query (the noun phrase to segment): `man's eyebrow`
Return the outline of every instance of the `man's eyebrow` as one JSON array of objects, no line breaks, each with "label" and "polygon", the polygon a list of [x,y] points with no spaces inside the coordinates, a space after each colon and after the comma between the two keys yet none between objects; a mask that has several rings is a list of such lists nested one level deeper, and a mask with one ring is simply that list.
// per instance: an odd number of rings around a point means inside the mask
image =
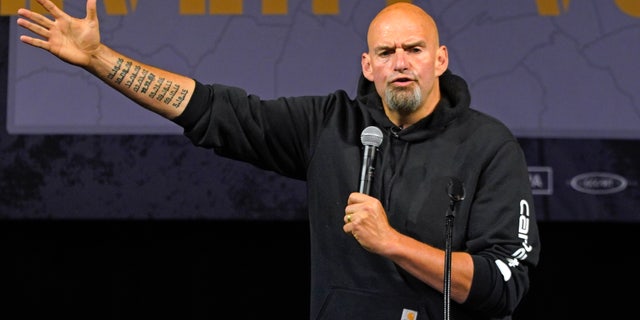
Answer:
[{"label": "man's eyebrow", "polygon": [[[416,40],[418,41],[408,42],[403,44],[400,46],[404,49],[408,48],[421,47],[425,47],[427,43],[423,40]],[[382,45],[375,47],[375,52],[384,51],[392,49],[394,49],[397,47],[390,45]]]},{"label": "man's eyebrow", "polygon": [[426,47],[426,42],[423,40],[416,40],[418,41],[410,42],[403,44],[402,45],[403,48],[423,47]]}]

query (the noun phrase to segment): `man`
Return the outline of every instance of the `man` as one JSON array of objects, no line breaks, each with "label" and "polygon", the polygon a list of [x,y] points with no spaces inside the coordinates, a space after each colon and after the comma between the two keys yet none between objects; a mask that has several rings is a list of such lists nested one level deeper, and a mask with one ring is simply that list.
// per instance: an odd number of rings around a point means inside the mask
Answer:
[{"label": "man", "polygon": [[[453,228],[450,283],[451,315],[454,319],[509,319],[529,289],[529,271],[537,265],[540,247],[525,159],[516,139],[502,123],[469,107],[470,95],[464,80],[448,71],[448,48],[441,46],[435,21],[417,5],[401,2],[386,6],[371,22],[367,35],[368,49],[361,57],[362,74],[355,100],[341,90],[326,96],[307,96],[263,100],[238,88],[218,84],[206,85],[193,79],[148,65],[114,51],[101,42],[95,0],[87,0],[87,18],[77,19],[69,16],[47,0],[37,0],[52,14],[53,20],[25,9],[20,9],[18,24],[41,37],[20,36],[23,42],[50,52],[64,61],[82,67],[140,105],[181,125],[194,144],[215,150],[216,154],[250,163],[286,176],[307,181],[311,246],[311,319],[440,319],[445,313],[445,214],[452,204],[446,189],[453,179],[462,181],[466,195],[457,208]],[[375,174],[369,194],[356,192],[362,156],[361,131],[368,126],[380,127],[384,136],[375,161]],[[159,99],[155,88],[168,92]]]}]

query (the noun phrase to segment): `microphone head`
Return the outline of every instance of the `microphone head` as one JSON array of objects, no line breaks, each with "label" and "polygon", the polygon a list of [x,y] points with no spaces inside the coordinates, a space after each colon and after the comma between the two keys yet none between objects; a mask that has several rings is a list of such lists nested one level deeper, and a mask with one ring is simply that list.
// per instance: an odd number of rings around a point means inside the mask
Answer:
[{"label": "microphone head", "polygon": [[448,185],[447,192],[449,196],[451,201],[455,202],[463,200],[465,196],[465,192],[463,184],[460,180],[454,177],[450,177]]},{"label": "microphone head", "polygon": [[383,134],[381,130],[377,127],[375,126],[368,126],[362,131],[361,136],[361,141],[364,146],[372,146],[379,147],[381,144],[383,140]]}]

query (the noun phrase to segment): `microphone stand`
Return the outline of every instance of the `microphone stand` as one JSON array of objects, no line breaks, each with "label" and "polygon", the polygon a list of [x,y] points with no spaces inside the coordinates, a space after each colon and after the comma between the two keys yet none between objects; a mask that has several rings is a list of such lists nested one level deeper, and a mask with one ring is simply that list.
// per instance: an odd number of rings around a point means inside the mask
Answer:
[{"label": "microphone stand", "polygon": [[451,265],[453,225],[455,217],[455,207],[458,202],[464,199],[464,188],[462,182],[455,178],[451,177],[448,186],[447,192],[450,199],[450,205],[445,216],[445,255],[444,278],[444,286],[443,290],[444,294],[444,320],[450,320],[451,270]]},{"label": "microphone stand", "polygon": [[444,320],[450,320],[450,301],[451,279],[451,261],[452,247],[451,249],[453,221],[455,217],[454,213],[452,209],[447,210],[445,225],[445,237],[446,241],[445,246],[445,260],[444,293]]}]

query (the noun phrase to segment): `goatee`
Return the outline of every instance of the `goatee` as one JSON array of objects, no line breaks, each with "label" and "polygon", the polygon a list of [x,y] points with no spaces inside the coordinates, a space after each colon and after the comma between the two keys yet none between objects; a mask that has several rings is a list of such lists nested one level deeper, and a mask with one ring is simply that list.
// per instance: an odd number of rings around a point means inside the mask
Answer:
[{"label": "goatee", "polygon": [[387,86],[385,94],[387,104],[391,110],[399,112],[405,114],[411,113],[417,110],[420,104],[421,98],[421,94],[420,90],[418,86],[404,87],[399,87]]}]

